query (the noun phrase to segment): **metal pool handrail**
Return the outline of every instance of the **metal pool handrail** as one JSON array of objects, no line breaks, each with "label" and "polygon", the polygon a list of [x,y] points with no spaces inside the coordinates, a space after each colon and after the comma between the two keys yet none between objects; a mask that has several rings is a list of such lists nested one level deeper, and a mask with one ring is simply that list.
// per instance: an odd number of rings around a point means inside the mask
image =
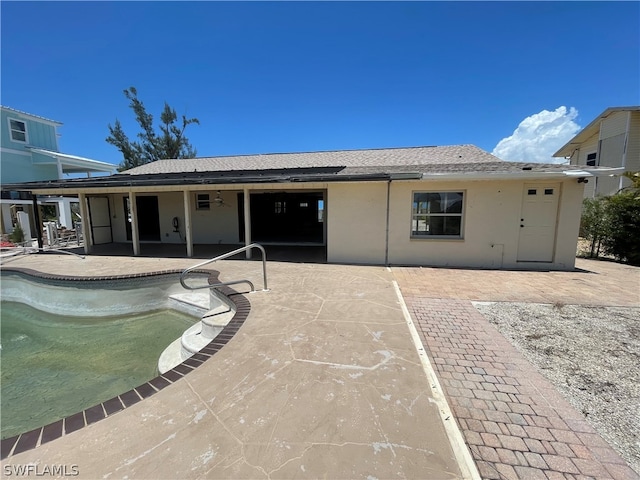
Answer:
[{"label": "metal pool handrail", "polygon": [[237,284],[242,283],[246,283],[250,285],[251,291],[255,291],[253,283],[248,280],[240,280],[220,283],[201,286],[191,286],[186,284],[185,281],[186,276],[194,270],[210,263],[230,257],[237,254],[257,247],[262,253],[263,275],[263,290],[267,292],[266,254],[265,250],[261,245],[254,243],[226,253],[192,266],[183,271],[180,276],[180,283],[185,289],[192,290],[207,288],[212,288],[220,286]]}]

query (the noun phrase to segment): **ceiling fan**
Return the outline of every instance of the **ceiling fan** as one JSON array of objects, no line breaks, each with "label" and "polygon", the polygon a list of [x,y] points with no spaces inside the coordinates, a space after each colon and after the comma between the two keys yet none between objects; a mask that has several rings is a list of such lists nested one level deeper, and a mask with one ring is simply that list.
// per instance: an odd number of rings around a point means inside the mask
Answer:
[{"label": "ceiling fan", "polygon": [[227,204],[221,196],[221,192],[217,190],[216,195],[216,196],[212,201],[215,205],[219,207],[223,207],[224,206],[228,207],[231,206]]}]

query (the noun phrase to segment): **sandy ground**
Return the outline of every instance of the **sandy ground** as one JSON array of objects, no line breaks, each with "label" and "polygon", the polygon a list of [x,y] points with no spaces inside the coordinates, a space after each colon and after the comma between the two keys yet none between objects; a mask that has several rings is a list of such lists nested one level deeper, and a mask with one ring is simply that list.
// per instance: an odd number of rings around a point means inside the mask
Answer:
[{"label": "sandy ground", "polygon": [[553,383],[573,406],[583,413],[588,421],[603,437],[636,471],[640,471],[640,381],[640,308],[607,307],[521,303],[475,303],[476,307],[529,361],[533,363],[548,380]]}]

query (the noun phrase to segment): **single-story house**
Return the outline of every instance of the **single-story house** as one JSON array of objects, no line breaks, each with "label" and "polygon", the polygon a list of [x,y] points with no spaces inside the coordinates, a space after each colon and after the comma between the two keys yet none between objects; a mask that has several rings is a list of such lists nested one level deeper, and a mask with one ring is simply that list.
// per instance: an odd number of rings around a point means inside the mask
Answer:
[{"label": "single-story house", "polygon": [[233,156],[158,161],[107,177],[33,182],[4,186],[41,195],[77,196],[81,207],[86,251],[89,255],[96,244],[130,242],[132,255],[139,255],[142,242],[183,244],[186,256],[193,256],[194,244],[233,244],[314,245],[326,248],[326,260],[335,263],[570,270],[574,265],[584,186],[594,176],[620,173],[620,169],[550,164],[505,162],[473,145],[461,145]]}]

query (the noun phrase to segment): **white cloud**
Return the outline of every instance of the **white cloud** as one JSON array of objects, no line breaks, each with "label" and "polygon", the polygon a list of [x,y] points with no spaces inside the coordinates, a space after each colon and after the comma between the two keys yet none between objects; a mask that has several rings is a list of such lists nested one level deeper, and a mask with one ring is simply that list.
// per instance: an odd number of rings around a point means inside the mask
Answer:
[{"label": "white cloud", "polygon": [[572,107],[568,109],[564,106],[560,106],[554,111],[544,110],[526,118],[520,123],[511,136],[502,139],[493,150],[492,154],[503,160],[511,161],[545,163],[565,163],[564,159],[551,157],[555,152],[572,138],[582,128],[574,121],[578,115],[577,110]]}]

